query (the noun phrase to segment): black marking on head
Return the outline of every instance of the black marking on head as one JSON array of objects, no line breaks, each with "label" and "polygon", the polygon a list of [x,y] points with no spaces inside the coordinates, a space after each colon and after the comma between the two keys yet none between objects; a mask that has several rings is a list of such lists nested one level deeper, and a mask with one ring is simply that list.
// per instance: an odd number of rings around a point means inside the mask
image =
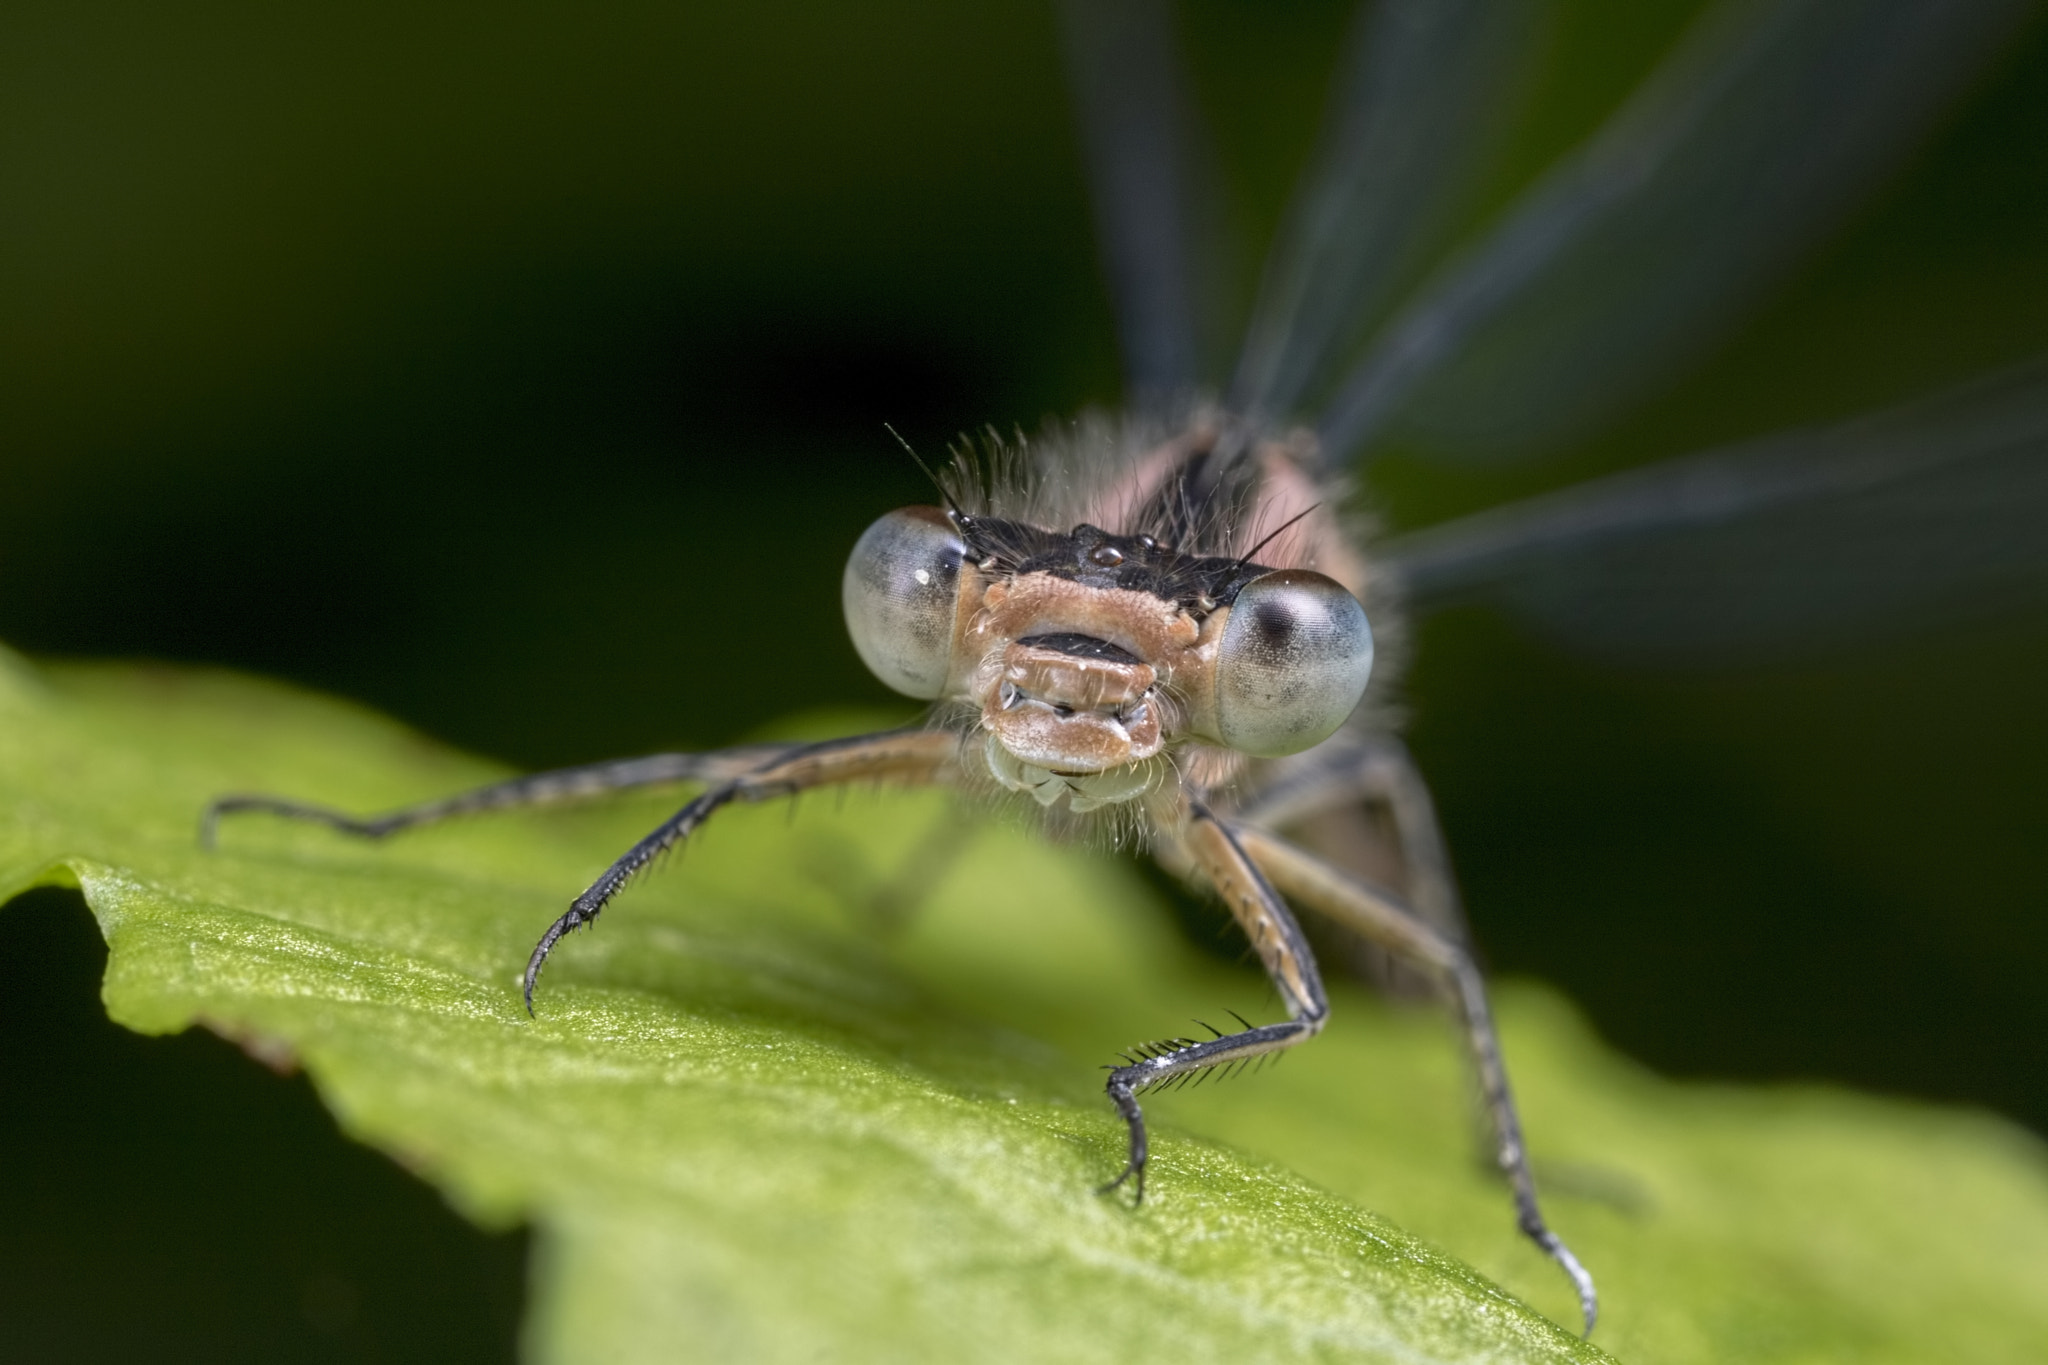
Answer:
[{"label": "black marking on head", "polygon": [[1134,510],[1131,525],[1144,527],[1169,544],[1221,549],[1214,542],[1218,533],[1241,525],[1254,502],[1263,474],[1243,431],[1219,431],[1212,442],[1190,449],[1171,477],[1162,482],[1145,505]]},{"label": "black marking on head", "polygon": [[[1083,514],[1109,518],[1113,529],[1152,546],[1164,543],[1196,557],[1244,555],[1243,539],[1268,473],[1254,427],[1214,414],[1174,430],[1073,433],[1033,443],[1019,433],[1007,438],[993,429],[963,436],[949,448],[950,459],[936,471],[949,505],[972,522],[1008,521],[1038,527],[1068,525]],[[1143,477],[1150,490],[1135,501],[1110,507],[1100,497],[1168,439],[1180,447],[1175,462],[1163,478]]]},{"label": "black marking on head", "polygon": [[1023,637],[1017,640],[1018,644],[1055,651],[1077,657],[1099,659],[1122,664],[1142,664],[1144,661],[1117,645],[1088,635],[1068,632],[1059,632]]},{"label": "black marking on head", "polygon": [[1150,535],[1116,535],[1085,523],[1065,533],[996,518],[977,518],[961,527],[970,555],[993,572],[1012,575],[1041,572],[1086,586],[1142,592],[1177,605],[1198,618],[1221,606],[1229,605],[1245,585],[1271,570],[1241,559],[1186,554]]}]

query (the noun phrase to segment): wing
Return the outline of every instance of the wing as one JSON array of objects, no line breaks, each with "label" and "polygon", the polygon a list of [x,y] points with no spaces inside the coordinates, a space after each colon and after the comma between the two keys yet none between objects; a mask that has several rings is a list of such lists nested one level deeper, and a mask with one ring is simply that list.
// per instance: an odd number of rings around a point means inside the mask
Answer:
[{"label": "wing", "polygon": [[1198,162],[1199,141],[1177,58],[1168,0],[1065,0],[1060,9],[1070,80],[1077,105],[1096,221],[1097,239],[1115,307],[1128,384],[1139,399],[1183,395],[1200,382],[1200,341],[1207,312],[1200,294],[1206,178]]},{"label": "wing", "polygon": [[1313,168],[1289,212],[1263,277],[1228,403],[1236,412],[1291,414],[1328,378],[1334,361],[1355,352],[1373,323],[1382,320],[1396,288],[1411,279],[1444,226],[1445,213],[1474,170],[1478,152],[1498,130],[1519,61],[1533,55],[1539,0],[1388,0],[1362,8],[1349,39]]},{"label": "wing", "polygon": [[1488,234],[1437,273],[1393,318],[1331,398],[1318,425],[1328,461],[1340,465],[1393,425],[1438,453],[1501,459],[1539,451],[1599,420],[1703,348],[1914,145],[2032,7],[2030,0],[1726,0],[1707,14],[1597,134],[1534,184]]},{"label": "wing", "polygon": [[1926,399],[1837,426],[1784,433],[1742,446],[1663,462],[1443,524],[1386,543],[1389,568],[1421,611],[1456,600],[1494,600],[1568,643],[1611,657],[1683,664],[1793,656],[2048,602],[2048,356]]}]

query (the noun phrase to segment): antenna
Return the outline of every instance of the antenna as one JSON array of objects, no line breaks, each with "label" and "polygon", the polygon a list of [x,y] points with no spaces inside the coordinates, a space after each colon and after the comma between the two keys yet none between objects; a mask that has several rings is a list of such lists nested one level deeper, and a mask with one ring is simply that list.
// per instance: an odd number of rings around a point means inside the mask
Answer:
[{"label": "antenna", "polygon": [[964,523],[973,520],[959,505],[948,488],[918,454],[906,439],[888,422],[883,422],[885,429],[902,447],[912,460],[941,494],[954,516]]},{"label": "antenna", "polygon": [[1319,501],[1289,519],[1259,541],[1239,558],[1232,570],[1240,569],[1249,564],[1258,552],[1294,525],[1318,509],[1322,505]]}]

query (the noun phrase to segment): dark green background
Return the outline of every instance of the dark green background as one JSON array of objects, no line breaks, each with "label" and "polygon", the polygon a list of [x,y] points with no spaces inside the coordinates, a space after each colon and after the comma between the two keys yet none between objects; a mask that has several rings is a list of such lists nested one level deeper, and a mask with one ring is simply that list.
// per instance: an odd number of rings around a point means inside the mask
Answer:
[{"label": "dark green background", "polygon": [[[860,668],[838,623],[837,573],[852,538],[878,512],[929,496],[881,423],[928,449],[979,423],[1024,424],[1117,397],[1117,365],[1048,9],[1041,4],[275,5],[11,4],[0,26],[0,639],[34,652],[226,663],[353,695],[449,740],[530,766],[726,740],[792,708],[890,699]],[[2048,1128],[2047,622],[2015,619],[1779,671],[1630,675],[1569,660],[1478,613],[1428,623],[1412,688],[1415,747],[1433,779],[1493,966],[1560,982],[1628,1052],[1679,1075],[1821,1078],[1987,1105]],[[13,1170],[0,1211],[0,1335],[49,1359],[157,1355],[451,1359],[453,1341],[506,1351],[520,1245],[467,1233],[394,1171],[342,1148],[302,1087],[273,1084],[206,1040],[130,1041],[83,1010],[95,959],[73,899],[49,893],[11,911],[10,1060],[1,1140]],[[1394,460],[1372,484],[1400,527],[1603,470],[1889,400],[2048,346],[2048,45],[2037,25],[1898,176],[1700,367],[1594,442],[1518,472],[1456,475]],[[1198,88],[1236,204],[1232,236],[1253,259],[1304,157],[1346,5],[1202,2],[1185,11]],[[1564,5],[1487,198],[1500,199],[1593,125],[1668,43],[1694,5],[1609,0]],[[101,1310],[139,1285],[187,1307],[155,1318]],[[221,1188],[249,1191],[249,1216],[218,1214]]]}]

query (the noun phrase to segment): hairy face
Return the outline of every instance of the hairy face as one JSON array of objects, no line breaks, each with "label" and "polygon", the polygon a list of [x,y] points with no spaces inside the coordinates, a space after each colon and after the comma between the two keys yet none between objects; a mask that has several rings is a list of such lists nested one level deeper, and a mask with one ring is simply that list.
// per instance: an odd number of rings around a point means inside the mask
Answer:
[{"label": "hairy face", "polygon": [[[1304,750],[1334,733],[1359,702],[1372,664],[1372,637],[1359,601],[1340,583],[1317,572],[1191,549],[1169,535],[1203,538],[1191,515],[1208,451],[1170,448],[1137,464],[1111,496],[1180,514],[1151,517],[1168,534],[1111,532],[1085,519],[1063,531],[1022,519],[927,507],[903,509],[876,522],[857,546],[846,571],[844,601],[855,644],[878,677],[906,694],[944,703],[980,733],[979,755],[996,784],[1076,815],[1126,802],[1169,785],[1188,750],[1202,750],[1212,772],[1232,756],[1272,756]],[[1242,459],[1236,496],[1257,514],[1302,498],[1297,488]],[[1314,553],[1316,504],[1306,502],[1267,539],[1291,561]],[[1208,498],[1225,483],[1210,469]]]}]

